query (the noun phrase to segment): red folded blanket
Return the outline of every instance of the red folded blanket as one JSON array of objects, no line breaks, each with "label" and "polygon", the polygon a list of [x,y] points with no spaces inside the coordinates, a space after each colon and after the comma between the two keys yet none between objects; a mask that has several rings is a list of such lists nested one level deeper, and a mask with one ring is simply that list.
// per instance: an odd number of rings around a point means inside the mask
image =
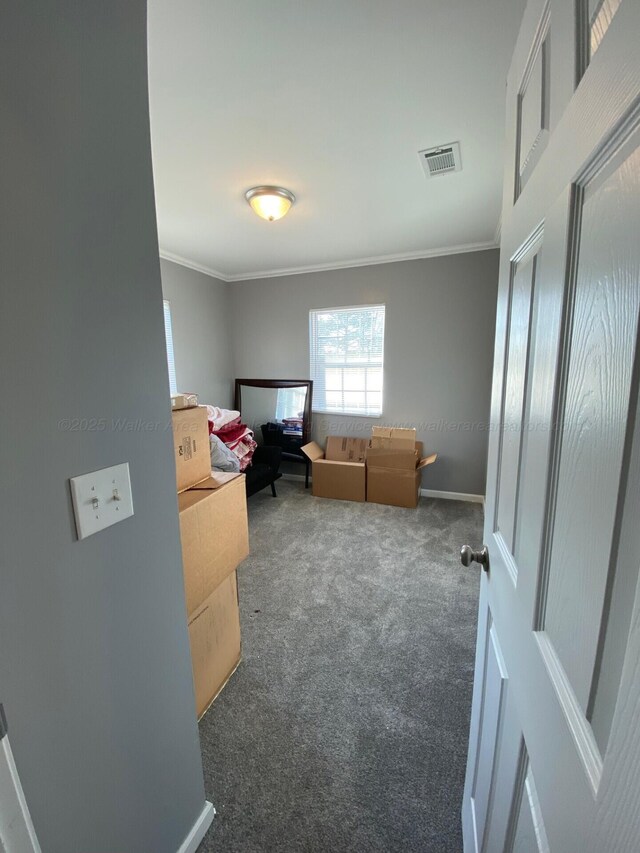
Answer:
[{"label": "red folded blanket", "polygon": [[237,457],[240,463],[240,470],[244,471],[250,464],[257,444],[254,439],[253,431],[249,429],[247,425],[242,423],[239,417],[233,421],[225,425],[218,430],[213,429],[213,424],[209,421],[209,427],[210,433],[217,436]]},{"label": "red folded blanket", "polygon": [[240,418],[225,425],[218,430],[212,429],[210,423],[210,432],[220,438],[225,443],[227,443],[235,441],[246,433],[248,429],[247,425],[241,423]]}]

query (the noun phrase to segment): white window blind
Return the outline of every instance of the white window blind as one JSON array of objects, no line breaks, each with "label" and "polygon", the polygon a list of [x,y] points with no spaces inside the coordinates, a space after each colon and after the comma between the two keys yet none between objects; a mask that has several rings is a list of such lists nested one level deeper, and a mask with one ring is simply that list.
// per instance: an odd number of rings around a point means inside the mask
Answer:
[{"label": "white window blind", "polygon": [[288,418],[302,417],[306,398],[306,387],[295,387],[291,388],[281,388],[277,389],[276,409],[275,417],[278,422]]},{"label": "white window blind", "polygon": [[170,390],[170,394],[173,395],[177,393],[177,387],[174,355],[170,305],[169,301],[163,300],[164,316],[164,323],[166,346]]},{"label": "white window blind", "polygon": [[382,415],[385,305],[370,305],[310,311],[310,371],[313,382],[313,410],[319,412],[377,417]]}]

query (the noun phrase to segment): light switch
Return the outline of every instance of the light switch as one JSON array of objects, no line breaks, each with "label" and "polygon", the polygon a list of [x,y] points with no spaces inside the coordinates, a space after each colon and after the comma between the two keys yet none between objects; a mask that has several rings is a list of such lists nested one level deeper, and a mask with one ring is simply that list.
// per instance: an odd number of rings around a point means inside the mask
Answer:
[{"label": "light switch", "polygon": [[115,466],[75,477],[70,479],[71,488],[78,538],[83,539],[134,514],[128,463],[123,463]]}]

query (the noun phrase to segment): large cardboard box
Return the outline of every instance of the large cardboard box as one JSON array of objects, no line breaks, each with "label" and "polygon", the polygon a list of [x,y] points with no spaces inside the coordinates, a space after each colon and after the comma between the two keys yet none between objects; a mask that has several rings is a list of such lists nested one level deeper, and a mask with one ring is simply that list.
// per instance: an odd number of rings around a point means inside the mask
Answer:
[{"label": "large cardboard box", "polygon": [[206,407],[201,406],[193,408],[172,411],[172,420],[177,486],[178,493],[185,491],[197,483],[209,477],[211,473],[211,467],[207,411]]},{"label": "large cardboard box", "polygon": [[330,461],[341,462],[360,463],[364,463],[368,441],[364,438],[333,436],[327,436],[326,443],[325,458]]},{"label": "large cardboard box", "polygon": [[417,471],[405,471],[396,469],[376,468],[369,468],[367,476],[367,501],[382,504],[401,507],[413,508],[418,505],[421,480],[421,473]]},{"label": "large cardboard box", "polygon": [[312,494],[317,497],[364,502],[366,498],[366,475],[365,454],[368,443],[366,439],[332,436],[327,438],[327,445],[325,451],[314,441],[300,448],[312,462]]},{"label": "large cardboard box", "polygon": [[230,574],[192,615],[188,626],[191,650],[195,700],[198,719],[200,719],[230,678],[240,662],[241,656],[241,643],[239,610],[236,571]]},{"label": "large cardboard box", "polygon": [[181,537],[187,614],[191,615],[238,566],[249,553],[245,476],[241,474],[215,474],[178,496],[180,531]]},{"label": "large cardboard box", "polygon": [[421,470],[436,461],[437,453],[423,458],[423,445],[415,439],[416,429],[402,429],[379,427],[373,427],[371,445],[366,452],[367,474],[367,501],[401,507],[414,508],[418,505],[421,482]]}]

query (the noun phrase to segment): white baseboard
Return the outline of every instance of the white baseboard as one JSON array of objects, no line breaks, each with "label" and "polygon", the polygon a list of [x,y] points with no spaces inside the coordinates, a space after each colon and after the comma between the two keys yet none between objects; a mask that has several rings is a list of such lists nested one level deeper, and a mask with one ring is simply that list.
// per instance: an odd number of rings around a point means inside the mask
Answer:
[{"label": "white baseboard", "polygon": [[0,718],[0,850],[24,851],[24,853],[41,853],[41,848],[37,838],[20,780],[8,737],[6,728],[3,724],[3,717]]},{"label": "white baseboard", "polygon": [[215,813],[215,809],[210,801],[206,801],[202,811],[178,850],[177,853],[196,853],[197,849],[211,825]]},{"label": "white baseboard", "polygon": [[426,497],[440,499],[463,501],[467,502],[480,503],[484,505],[485,495],[463,493],[425,489],[421,489],[421,496]]},{"label": "white baseboard", "polygon": [[[425,489],[421,489],[420,492],[423,497],[439,499],[453,500],[476,503],[480,503],[484,505],[485,495]],[[305,481],[304,475],[283,473],[282,478],[288,480]],[[312,481],[310,476],[309,483]]]}]

